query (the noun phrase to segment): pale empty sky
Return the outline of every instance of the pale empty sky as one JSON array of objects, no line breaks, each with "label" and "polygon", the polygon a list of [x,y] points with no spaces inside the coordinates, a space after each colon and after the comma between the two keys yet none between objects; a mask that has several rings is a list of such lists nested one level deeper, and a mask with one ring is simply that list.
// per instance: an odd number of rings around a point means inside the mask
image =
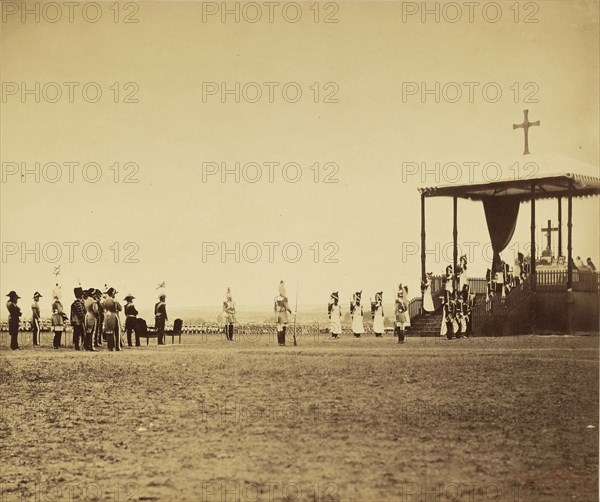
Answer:
[{"label": "pale empty sky", "polygon": [[[137,296],[139,305],[152,303],[163,280],[172,305],[220,305],[229,285],[238,304],[271,306],[280,279],[285,279],[292,298],[299,283],[300,303],[325,303],[337,289],[344,304],[361,288],[365,299],[382,289],[390,301],[399,282],[409,283],[412,297],[418,295],[420,226],[419,186],[450,182],[429,173],[423,184],[421,166],[454,177],[448,163],[457,162],[463,169],[459,182],[469,182],[468,162],[499,162],[506,177],[515,163],[534,162],[537,168],[568,172],[576,168],[598,175],[599,4],[595,1],[547,1],[520,3],[498,1],[496,11],[475,7],[471,23],[464,2],[460,13],[429,3],[441,13],[421,17],[420,2],[357,2],[281,4],[271,12],[265,3],[241,4],[222,20],[221,3],[171,2],[124,3],[117,13],[112,3],[100,3],[101,11],[74,9],[71,23],[67,6],[52,10],[27,3],[33,14],[24,15],[18,2],[3,2],[0,56],[2,98],[0,115],[2,294],[14,289],[27,300],[38,289],[49,303],[55,279],[62,284],[68,298],[79,280],[84,287],[110,285]],[[491,256],[481,203],[459,202],[459,239],[474,248],[472,275],[482,276]],[[439,274],[451,256],[451,199],[428,201],[428,242],[432,252],[427,269]],[[598,200],[586,199],[574,204],[574,254],[598,260]],[[529,205],[522,206],[511,254],[529,241]],[[523,131],[511,128],[522,121],[525,108],[542,126],[530,128],[530,158],[523,157]],[[556,202],[538,205],[538,226],[556,222]],[[406,176],[409,162],[418,163],[417,173]],[[239,183],[235,179],[235,162],[241,163]],[[222,181],[221,165],[231,170]],[[99,249],[102,258],[91,263]]]}]

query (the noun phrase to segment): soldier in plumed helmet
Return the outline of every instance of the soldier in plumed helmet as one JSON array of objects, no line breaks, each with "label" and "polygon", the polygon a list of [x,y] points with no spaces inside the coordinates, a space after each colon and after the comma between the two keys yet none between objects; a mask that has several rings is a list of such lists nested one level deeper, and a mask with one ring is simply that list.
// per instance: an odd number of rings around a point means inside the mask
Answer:
[{"label": "soldier in plumed helmet", "polygon": [[454,280],[454,272],[453,268],[454,268],[452,264],[450,264],[446,267],[445,274],[442,278],[442,283],[445,287],[446,290],[451,294],[453,293],[454,289],[453,278]]},{"label": "soldier in plumed helmet", "polygon": [[375,293],[375,301],[371,303],[371,310],[373,321],[373,330],[376,337],[382,337],[385,330],[384,325],[384,316],[382,299],[383,297],[383,291]]},{"label": "soldier in plumed helmet", "polygon": [[460,295],[461,323],[461,331],[462,335],[466,337],[470,336],[471,332],[471,316],[472,312],[471,305],[472,298],[471,300],[470,286],[467,284],[465,284],[462,289]]},{"label": "soldier in plumed helmet", "polygon": [[457,277],[457,285],[458,291],[462,291],[463,287],[467,284],[468,279],[467,278],[467,270],[468,268],[467,255],[465,254],[460,257],[460,258],[456,273]]},{"label": "soldier in plumed helmet", "polygon": [[364,315],[363,308],[361,302],[362,291],[358,291],[353,294],[353,298],[350,304],[350,313],[352,317],[352,323],[351,327],[354,337],[359,338],[365,332],[364,328],[363,315]]},{"label": "soldier in plumed helmet", "polygon": [[285,346],[285,339],[288,320],[288,313],[292,313],[292,312],[288,305],[288,298],[286,294],[284,281],[282,280],[279,285],[279,293],[274,300],[274,311],[276,316],[277,328],[277,337],[279,346]]},{"label": "soldier in plumed helmet", "polygon": [[399,288],[397,295],[395,306],[395,334],[398,339],[398,343],[402,344],[405,340],[405,330],[406,322],[408,315],[408,306],[406,296],[406,291],[400,283]]},{"label": "soldier in plumed helmet", "polygon": [[330,331],[333,338],[337,339],[341,333],[341,307],[339,304],[339,292],[333,292],[330,297],[332,301],[328,305],[328,314]]},{"label": "soldier in plumed helmet", "polygon": [[40,346],[40,311],[39,300],[42,296],[39,292],[35,292],[33,296],[33,302],[31,307],[32,311],[32,318],[31,322],[32,328],[32,342],[34,346]]},{"label": "soldier in plumed helmet", "polygon": [[232,299],[230,288],[228,286],[226,295],[226,299],[223,303],[223,312],[225,316],[225,329],[226,339],[229,341],[233,341],[234,331],[234,324],[236,321],[236,312],[235,303]]},{"label": "soldier in plumed helmet", "polygon": [[430,272],[426,272],[424,282],[423,280],[421,284],[422,302],[422,307],[425,314],[427,315],[430,313],[435,311],[432,294],[432,290],[433,274]]}]

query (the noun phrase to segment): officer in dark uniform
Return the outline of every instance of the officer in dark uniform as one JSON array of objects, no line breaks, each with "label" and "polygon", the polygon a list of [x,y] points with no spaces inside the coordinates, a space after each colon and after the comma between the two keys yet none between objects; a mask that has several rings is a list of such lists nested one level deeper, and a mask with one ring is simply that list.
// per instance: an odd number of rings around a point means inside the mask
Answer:
[{"label": "officer in dark uniform", "polygon": [[114,351],[112,350],[121,351],[121,335],[119,314],[122,310],[122,306],[120,304],[115,298],[116,293],[119,291],[112,287],[106,291],[107,297],[103,302],[104,316],[104,329],[107,339],[108,351]]},{"label": "officer in dark uniform", "polygon": [[11,342],[10,346],[12,350],[20,350],[18,343],[18,335],[20,323],[20,318],[22,314],[20,307],[17,305],[19,297],[15,291],[10,291],[8,295],[6,295],[9,299],[6,304],[7,309],[9,313],[8,325],[9,327],[9,333],[11,338]]},{"label": "officer in dark uniform", "polygon": [[168,319],[166,309],[166,295],[162,294],[159,297],[159,302],[156,303],[154,311],[155,313],[155,327],[157,331],[158,337],[158,345],[165,345],[164,339],[165,325]]},{"label": "officer in dark uniform", "polygon": [[98,289],[94,289],[93,297],[96,302],[97,307],[98,311],[98,321],[96,324],[94,335],[94,347],[98,348],[102,346],[103,337],[104,331],[104,311],[102,297],[102,292]]},{"label": "officer in dark uniform", "polygon": [[124,313],[126,317],[125,322],[125,327],[127,338],[127,343],[130,348],[132,345],[132,332],[135,333],[135,343],[136,347],[140,347],[140,339],[136,327],[137,318],[138,312],[132,301],[136,298],[130,294],[124,298],[125,304],[124,309]]},{"label": "officer in dark uniform", "polygon": [[84,341],[84,329],[86,310],[83,298],[84,294],[82,287],[76,287],[74,290],[75,299],[71,305],[70,316],[70,320],[73,331],[73,342],[75,350],[81,350],[81,345]]}]

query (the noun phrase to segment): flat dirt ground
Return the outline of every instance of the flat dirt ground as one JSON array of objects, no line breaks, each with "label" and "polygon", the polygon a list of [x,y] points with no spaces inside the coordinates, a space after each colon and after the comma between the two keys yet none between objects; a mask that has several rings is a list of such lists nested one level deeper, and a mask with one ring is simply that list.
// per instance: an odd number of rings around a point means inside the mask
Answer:
[{"label": "flat dirt ground", "polygon": [[299,339],[299,347],[276,347],[274,335],[248,336],[229,344],[217,335],[184,335],[182,345],[148,346],[116,352],[90,353],[50,349],[50,335],[44,334],[42,347],[30,347],[28,333],[21,336],[22,351],[10,352],[6,333],[0,349],[2,412],[0,424],[2,502],[84,500],[215,501],[387,501],[598,501],[598,395],[599,365],[598,336],[531,336],[458,340],[408,338],[406,345],[397,346],[393,337],[331,340],[327,336]]}]

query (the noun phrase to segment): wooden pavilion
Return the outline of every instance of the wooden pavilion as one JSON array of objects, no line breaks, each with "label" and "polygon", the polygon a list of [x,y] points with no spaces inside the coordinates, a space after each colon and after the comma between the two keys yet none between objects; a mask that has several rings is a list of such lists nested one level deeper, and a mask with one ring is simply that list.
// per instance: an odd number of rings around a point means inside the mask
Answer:
[{"label": "wooden pavilion", "polygon": [[[491,305],[477,304],[473,312],[473,331],[477,334],[523,333],[544,330],[570,333],[574,331],[599,331],[599,299],[598,274],[577,269],[574,265],[572,253],[573,199],[600,195],[600,178],[581,174],[565,173],[561,174],[465,185],[454,185],[420,188],[421,204],[421,277],[425,280],[426,269],[426,199],[432,197],[451,197],[453,201],[453,264],[456,271],[458,259],[458,243],[457,202],[459,198],[482,202],[484,209],[494,255],[493,271],[501,251],[509,244],[514,232],[520,204],[529,201],[531,209],[531,252],[530,273],[526,281],[504,298],[496,297]],[[566,198],[567,210],[567,251],[565,271],[548,273],[536,270],[536,201],[542,199],[556,199],[558,203],[558,240],[559,256],[562,256],[562,200]]]}]

